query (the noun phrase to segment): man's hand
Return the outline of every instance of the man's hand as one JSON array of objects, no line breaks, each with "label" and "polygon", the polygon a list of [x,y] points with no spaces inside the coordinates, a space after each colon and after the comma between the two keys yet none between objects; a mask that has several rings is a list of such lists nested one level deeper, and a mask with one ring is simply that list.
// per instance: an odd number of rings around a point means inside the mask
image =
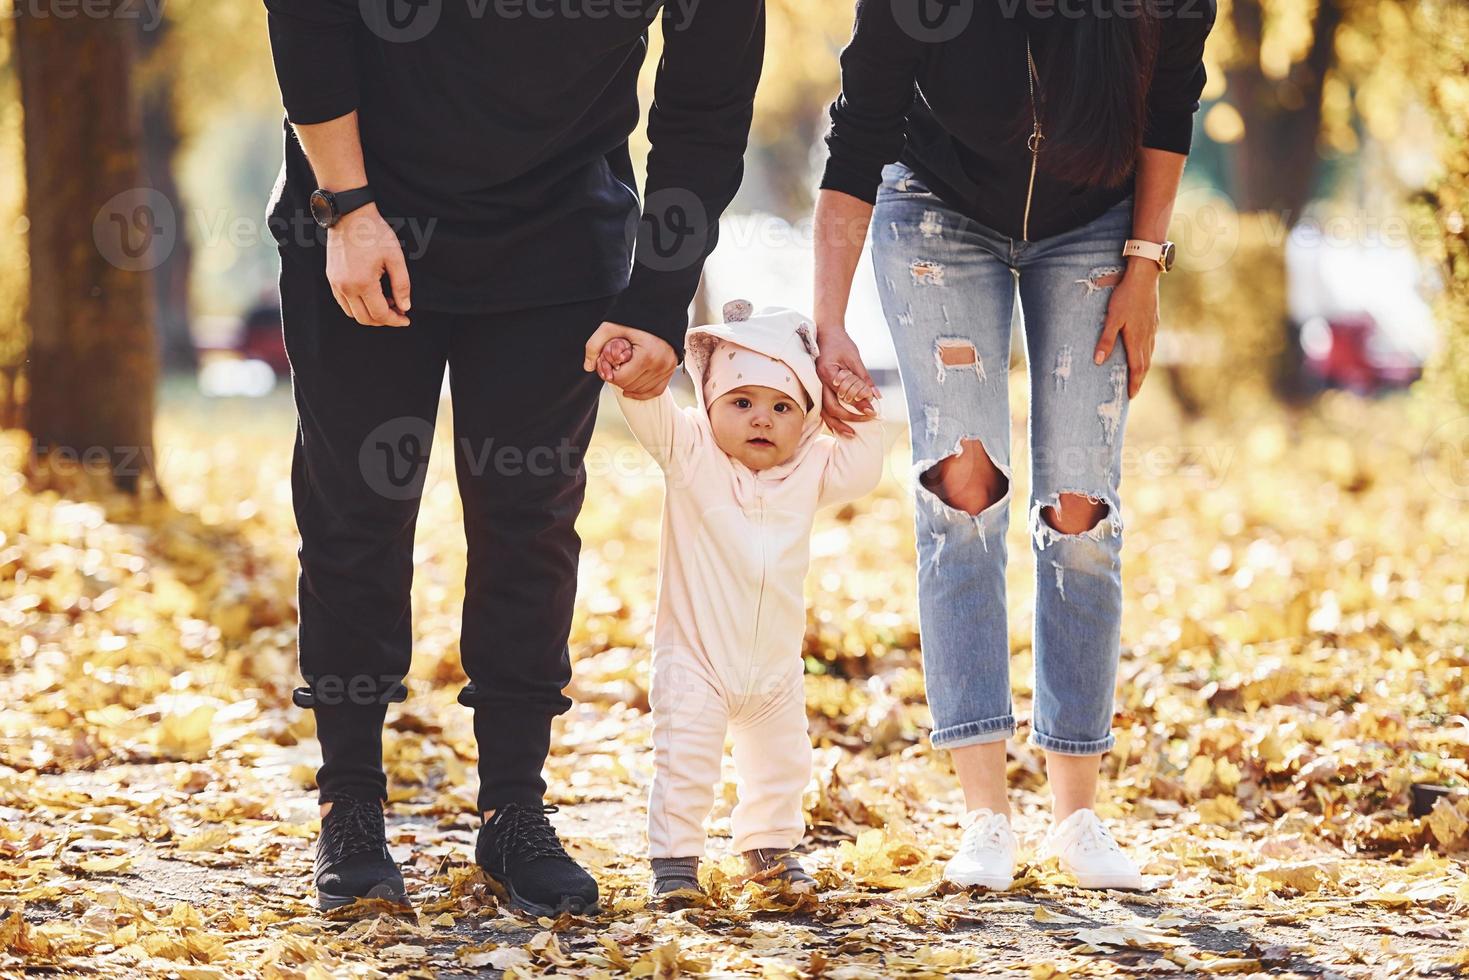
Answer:
[{"label": "man's hand", "polygon": [[639,400],[648,400],[661,394],[666,388],[678,366],[677,357],[673,349],[665,340],[645,331],[608,321],[602,323],[585,345],[584,371],[596,371],[603,380],[615,384],[628,397]]},{"label": "man's hand", "polygon": [[596,369],[599,376],[606,382],[614,382],[617,369],[632,359],[633,355],[633,347],[630,341],[623,337],[615,337],[603,347],[597,360]]},{"label": "man's hand", "polygon": [[1120,332],[1123,341],[1129,370],[1129,398],[1136,397],[1150,368],[1159,323],[1158,272],[1155,263],[1139,264],[1138,260],[1131,260],[1128,269],[1110,296],[1103,330],[1094,353],[1094,362],[1100,366],[1110,355]]},{"label": "man's hand", "polygon": [[[818,333],[819,356],[816,361],[817,373],[823,384],[822,416],[828,426],[838,435],[851,436],[856,433],[847,423],[867,420],[876,417],[875,399],[880,399],[881,395],[865,368],[857,347],[842,327],[821,327]],[[861,414],[853,412],[846,405],[856,407]]]},{"label": "man's hand", "polygon": [[[382,217],[375,204],[368,204],[344,217],[328,232],[326,272],[333,294],[343,311],[362,325],[403,327],[411,324],[406,314],[411,307],[409,277],[401,246],[395,233]],[[392,288],[392,298],[385,297],[380,280],[384,273],[388,274]]]}]

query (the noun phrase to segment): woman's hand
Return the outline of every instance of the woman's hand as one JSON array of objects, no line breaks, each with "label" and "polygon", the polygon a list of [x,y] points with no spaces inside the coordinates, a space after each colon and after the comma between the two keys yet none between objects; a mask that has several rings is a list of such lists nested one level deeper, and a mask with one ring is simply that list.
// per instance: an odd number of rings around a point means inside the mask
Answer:
[{"label": "woman's hand", "polygon": [[[857,347],[843,327],[820,327],[818,331],[819,356],[816,360],[817,373],[823,384],[822,418],[836,434],[850,436],[856,434],[847,423],[863,421],[877,416],[873,400],[882,397],[865,367]],[[861,414],[848,409],[847,404],[857,408]]]},{"label": "woman's hand", "polygon": [[1136,397],[1151,366],[1159,322],[1158,278],[1161,274],[1155,263],[1131,258],[1127,269],[1110,296],[1103,330],[1094,353],[1094,362],[1100,365],[1110,356],[1119,333],[1122,337],[1129,370],[1129,398]]}]

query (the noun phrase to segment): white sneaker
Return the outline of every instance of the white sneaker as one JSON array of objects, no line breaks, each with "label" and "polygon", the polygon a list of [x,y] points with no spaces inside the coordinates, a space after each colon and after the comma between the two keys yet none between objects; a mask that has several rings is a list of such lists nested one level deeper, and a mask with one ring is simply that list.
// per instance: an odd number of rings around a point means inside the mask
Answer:
[{"label": "white sneaker", "polygon": [[964,887],[979,886],[995,890],[1009,889],[1013,881],[1016,859],[1016,839],[1007,816],[984,808],[967,813],[963,821],[966,826],[957,852],[945,867],[944,879]]},{"label": "white sneaker", "polygon": [[1143,889],[1145,884],[1140,871],[1121,849],[1092,809],[1083,809],[1075,812],[1058,826],[1052,826],[1044,838],[1040,850],[1043,858],[1056,857],[1063,869],[1073,875],[1082,888],[1137,890]]}]

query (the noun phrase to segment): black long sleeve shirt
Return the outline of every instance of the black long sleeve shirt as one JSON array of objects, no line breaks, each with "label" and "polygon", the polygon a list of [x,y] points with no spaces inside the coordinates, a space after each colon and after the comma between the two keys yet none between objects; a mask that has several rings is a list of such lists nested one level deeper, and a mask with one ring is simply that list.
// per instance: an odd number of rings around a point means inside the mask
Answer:
[{"label": "black long sleeve shirt", "polygon": [[[885,164],[902,161],[950,206],[994,230],[1020,240],[1031,173],[1031,153],[1013,121],[1030,113],[1026,33],[1033,35],[1036,58],[1042,61],[1062,15],[1032,16],[1025,3],[981,0],[949,7],[950,13],[968,11],[968,22],[925,24],[916,8],[927,0],[858,0],[853,35],[841,55],[842,90],[829,109],[828,158],[819,185],[874,203]],[[1174,0],[1160,4],[1158,57],[1148,92],[1143,146],[1187,154],[1191,147],[1192,123],[1206,79],[1202,50],[1216,15],[1216,0]],[[1102,214],[1133,190],[1135,174],[1115,188],[1081,186],[1054,178],[1042,170],[1035,175],[1028,236],[1032,241],[1076,228]]]},{"label": "black long sleeve shirt", "polygon": [[[738,190],[764,49],[764,0],[580,0],[373,0],[265,0],[276,72],[286,113],[285,161],[269,205],[268,224],[284,255],[325,268],[325,235],[310,221],[308,199],[318,183],[290,124],[320,124],[357,110],[366,170],[379,210],[401,239],[412,283],[414,308],[460,312],[501,311],[615,295],[607,319],[657,334],[682,355],[687,313],[704,261],[717,243],[718,218]],[[661,13],[665,43],[648,120],[649,151],[645,196],[640,203],[626,140],[640,117],[636,84],[652,20]]]}]

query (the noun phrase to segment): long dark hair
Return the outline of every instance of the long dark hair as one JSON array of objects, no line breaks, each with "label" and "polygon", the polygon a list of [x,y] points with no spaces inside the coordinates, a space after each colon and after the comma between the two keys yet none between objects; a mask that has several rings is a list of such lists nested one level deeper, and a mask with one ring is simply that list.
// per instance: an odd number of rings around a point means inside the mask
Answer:
[{"label": "long dark hair", "polygon": [[[1041,85],[1037,90],[1044,136],[1037,168],[1059,179],[1082,185],[1118,186],[1134,171],[1147,119],[1146,99],[1157,57],[1159,27],[1153,0],[1091,0],[1076,6],[1085,8],[1083,15],[1050,13],[1058,21],[1042,32],[1031,31]],[[1030,133],[1030,108],[1027,102],[1024,113],[1025,133]]]}]

